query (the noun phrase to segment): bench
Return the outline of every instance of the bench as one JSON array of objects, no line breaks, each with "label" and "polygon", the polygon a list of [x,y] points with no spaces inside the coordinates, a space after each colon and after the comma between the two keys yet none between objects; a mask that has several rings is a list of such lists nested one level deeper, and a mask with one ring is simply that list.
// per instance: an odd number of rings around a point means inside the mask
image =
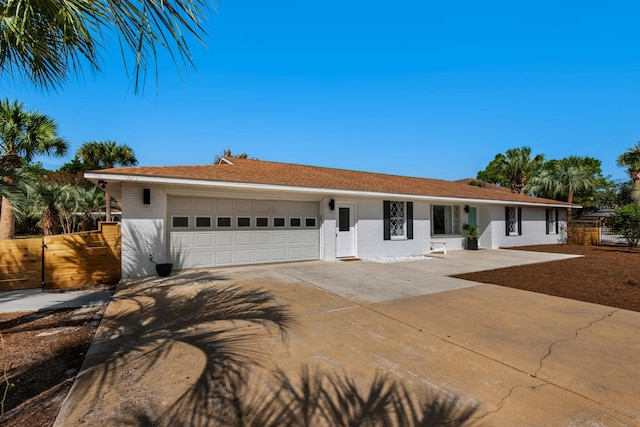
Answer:
[{"label": "bench", "polygon": [[446,241],[437,241],[431,240],[430,245],[430,252],[432,253],[437,252],[441,252],[445,255],[447,254]]}]

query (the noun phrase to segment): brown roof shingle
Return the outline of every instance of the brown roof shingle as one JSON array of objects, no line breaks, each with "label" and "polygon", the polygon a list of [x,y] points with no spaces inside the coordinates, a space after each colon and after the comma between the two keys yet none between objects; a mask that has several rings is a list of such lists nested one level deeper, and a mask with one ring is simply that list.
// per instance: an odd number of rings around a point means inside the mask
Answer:
[{"label": "brown roof shingle", "polygon": [[107,169],[93,172],[104,174],[123,175],[235,183],[263,184],[294,187],[398,194],[407,195],[507,201],[546,204],[569,204],[567,203],[506,192],[502,189],[483,188],[459,182],[348,170],[246,159],[228,158],[233,164],[216,164],[192,166],[126,167]]}]

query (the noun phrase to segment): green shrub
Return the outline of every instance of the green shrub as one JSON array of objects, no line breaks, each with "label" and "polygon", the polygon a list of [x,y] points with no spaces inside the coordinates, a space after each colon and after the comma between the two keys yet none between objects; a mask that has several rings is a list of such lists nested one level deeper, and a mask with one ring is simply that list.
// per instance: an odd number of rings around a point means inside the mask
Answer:
[{"label": "green shrub", "polygon": [[631,204],[615,208],[614,216],[611,217],[608,222],[611,229],[615,232],[623,235],[631,247],[637,246],[640,241],[640,205],[636,204]]}]

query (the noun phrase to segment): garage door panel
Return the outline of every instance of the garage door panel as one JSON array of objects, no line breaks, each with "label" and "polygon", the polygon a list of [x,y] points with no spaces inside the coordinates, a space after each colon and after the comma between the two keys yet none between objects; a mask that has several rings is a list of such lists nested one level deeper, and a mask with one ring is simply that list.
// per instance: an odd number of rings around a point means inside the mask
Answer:
[{"label": "garage door panel", "polygon": [[235,242],[236,246],[252,246],[252,233],[250,232],[236,232],[235,235]]},{"label": "garage door panel", "polygon": [[206,252],[193,252],[193,267],[205,267],[209,266],[213,264],[213,253],[210,251]]},{"label": "garage door panel", "polygon": [[287,250],[286,246],[281,248],[273,248],[271,252],[272,256],[271,262],[282,262],[287,260]]},{"label": "garage door panel", "polygon": [[288,256],[289,260],[302,260],[303,258],[303,248],[301,247],[292,247],[288,248]]},{"label": "garage door panel", "polygon": [[215,252],[215,265],[217,266],[228,265],[232,265],[233,263],[233,251],[229,250],[225,251],[219,250]]},{"label": "garage door panel", "polygon": [[304,234],[304,243],[307,244],[318,244],[319,242],[319,233],[316,231],[305,231]]},{"label": "garage door panel", "polygon": [[193,244],[194,248],[209,248],[213,247],[213,233],[199,232],[201,233],[194,233],[193,238]]},{"label": "garage door panel", "polygon": [[257,245],[269,245],[271,241],[270,237],[271,233],[266,231],[264,232],[255,232],[254,235],[254,244]]},{"label": "garage door panel", "polygon": [[215,235],[215,246],[218,247],[232,247],[233,245],[234,238],[233,233],[229,232],[216,232]]},{"label": "garage door panel", "polygon": [[[175,254],[172,259],[177,268],[209,267],[245,264],[311,260],[319,258],[319,228],[306,228],[306,224],[316,224],[319,216],[319,202],[236,199],[223,199],[199,197],[170,196],[168,216],[186,216],[190,218],[188,228],[181,231],[171,230],[169,237],[170,250]],[[211,218],[211,226],[197,228],[195,218],[204,216]],[[231,227],[222,229],[217,228],[218,217],[231,217]],[[238,216],[251,218],[249,227],[238,228]],[[285,218],[285,227],[274,227],[274,218]],[[258,217],[267,218],[266,227],[257,227],[256,221]],[[316,218],[316,223],[306,221],[307,218]],[[301,227],[291,227],[300,223]],[[291,218],[298,219],[294,223]]]},{"label": "garage door panel", "polygon": [[271,251],[268,247],[263,249],[256,249],[254,252],[254,259],[256,263],[268,263],[270,260],[270,255]]},{"label": "garage door panel", "polygon": [[272,241],[273,245],[286,245],[287,243],[287,236],[286,232],[273,232],[272,237]]},{"label": "garage door panel", "polygon": [[288,243],[291,244],[301,244],[303,241],[303,235],[302,231],[290,231],[288,234]]}]

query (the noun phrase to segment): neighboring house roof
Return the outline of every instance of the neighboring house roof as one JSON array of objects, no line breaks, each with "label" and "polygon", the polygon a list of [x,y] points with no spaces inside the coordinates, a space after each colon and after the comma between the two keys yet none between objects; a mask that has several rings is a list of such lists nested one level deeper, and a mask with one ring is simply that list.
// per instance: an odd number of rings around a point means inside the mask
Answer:
[{"label": "neighboring house roof", "polygon": [[226,157],[227,162],[200,166],[122,167],[88,172],[84,175],[93,181],[102,180],[125,182],[135,181],[142,182],[154,182],[170,184],[221,185],[228,187],[299,190],[304,191],[322,190],[327,193],[357,193],[361,194],[378,193],[386,195],[413,196],[420,198],[435,198],[498,201],[526,204],[538,204],[558,206],[571,206],[568,203],[507,192],[503,188],[497,189],[474,186],[458,182],[339,169]]}]

